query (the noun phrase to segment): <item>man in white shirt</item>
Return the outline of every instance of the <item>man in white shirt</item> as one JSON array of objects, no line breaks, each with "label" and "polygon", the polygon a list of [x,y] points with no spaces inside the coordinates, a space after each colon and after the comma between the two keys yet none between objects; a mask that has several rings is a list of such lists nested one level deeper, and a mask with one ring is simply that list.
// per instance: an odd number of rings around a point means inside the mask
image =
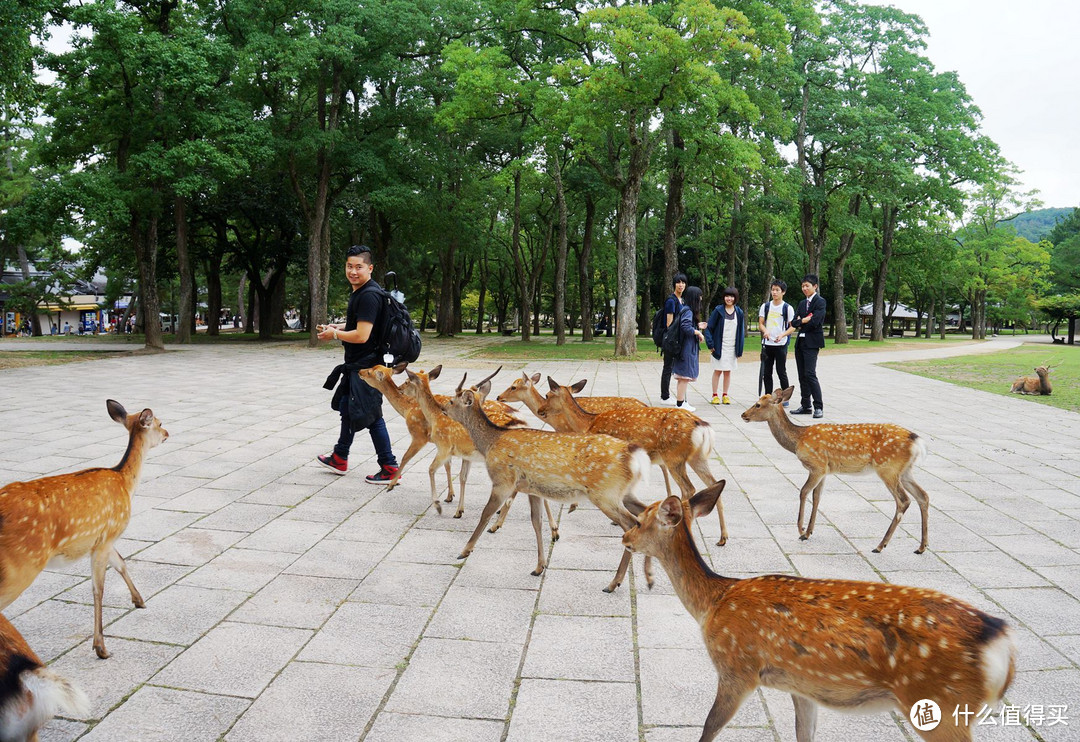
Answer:
[{"label": "man in white shirt", "polygon": [[783,390],[789,386],[786,365],[787,350],[790,336],[795,330],[790,324],[795,312],[783,299],[787,286],[784,281],[777,279],[771,285],[770,290],[771,300],[762,304],[759,310],[759,329],[762,334],[762,351],[764,390],[768,395],[774,391],[772,374],[774,365],[780,384],[779,388]]}]

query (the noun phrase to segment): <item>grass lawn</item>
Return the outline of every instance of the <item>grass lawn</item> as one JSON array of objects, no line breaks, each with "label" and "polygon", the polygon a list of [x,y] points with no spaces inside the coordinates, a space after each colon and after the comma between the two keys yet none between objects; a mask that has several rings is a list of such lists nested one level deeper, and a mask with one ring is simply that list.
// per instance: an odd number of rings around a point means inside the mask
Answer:
[{"label": "grass lawn", "polygon": [[969,356],[961,356],[944,359],[885,363],[887,367],[972,388],[1004,395],[1010,394],[1011,385],[1017,376],[1034,374],[1033,367],[1048,364],[1055,366],[1050,375],[1053,392],[1050,396],[1011,395],[1021,399],[1080,413],[1080,346],[1040,345],[1024,346],[1001,352]]},{"label": "grass lawn", "polygon": [[52,365],[93,360],[128,355],[124,352],[72,351],[58,351],[42,350],[40,351],[9,351],[0,353],[0,370],[33,366]]}]

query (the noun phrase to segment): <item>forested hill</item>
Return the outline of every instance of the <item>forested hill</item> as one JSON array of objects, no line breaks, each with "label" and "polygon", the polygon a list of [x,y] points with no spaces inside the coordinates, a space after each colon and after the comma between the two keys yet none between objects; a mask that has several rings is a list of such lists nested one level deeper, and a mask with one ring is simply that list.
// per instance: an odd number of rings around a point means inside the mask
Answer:
[{"label": "forested hill", "polygon": [[1006,223],[1014,227],[1019,235],[1035,243],[1046,237],[1056,224],[1061,221],[1073,211],[1072,207],[1065,208],[1045,208],[1024,213]]}]

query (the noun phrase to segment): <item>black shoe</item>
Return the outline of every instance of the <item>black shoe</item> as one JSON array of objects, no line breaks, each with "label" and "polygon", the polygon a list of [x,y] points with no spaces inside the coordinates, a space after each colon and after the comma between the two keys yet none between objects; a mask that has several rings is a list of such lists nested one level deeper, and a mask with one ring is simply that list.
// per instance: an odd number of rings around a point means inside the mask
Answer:
[{"label": "black shoe", "polygon": [[797,415],[812,414],[813,410],[810,408],[805,406],[801,406],[794,410],[789,410],[789,414],[793,415]]},{"label": "black shoe", "polygon": [[819,419],[823,417],[823,410],[819,408],[818,409],[814,409],[813,414],[813,418],[815,419]]}]

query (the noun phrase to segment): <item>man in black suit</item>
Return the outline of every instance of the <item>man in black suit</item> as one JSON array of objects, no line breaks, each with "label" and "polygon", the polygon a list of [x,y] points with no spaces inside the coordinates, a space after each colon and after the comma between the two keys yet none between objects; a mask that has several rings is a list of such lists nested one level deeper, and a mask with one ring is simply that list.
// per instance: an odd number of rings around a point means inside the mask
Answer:
[{"label": "man in black suit", "polygon": [[803,277],[801,288],[806,298],[799,304],[795,317],[790,324],[797,329],[795,348],[795,356],[799,379],[801,406],[789,414],[812,414],[814,418],[823,418],[823,404],[821,390],[816,371],[818,353],[824,345],[823,327],[827,302],[819,293],[819,280],[817,274],[808,274]]}]

